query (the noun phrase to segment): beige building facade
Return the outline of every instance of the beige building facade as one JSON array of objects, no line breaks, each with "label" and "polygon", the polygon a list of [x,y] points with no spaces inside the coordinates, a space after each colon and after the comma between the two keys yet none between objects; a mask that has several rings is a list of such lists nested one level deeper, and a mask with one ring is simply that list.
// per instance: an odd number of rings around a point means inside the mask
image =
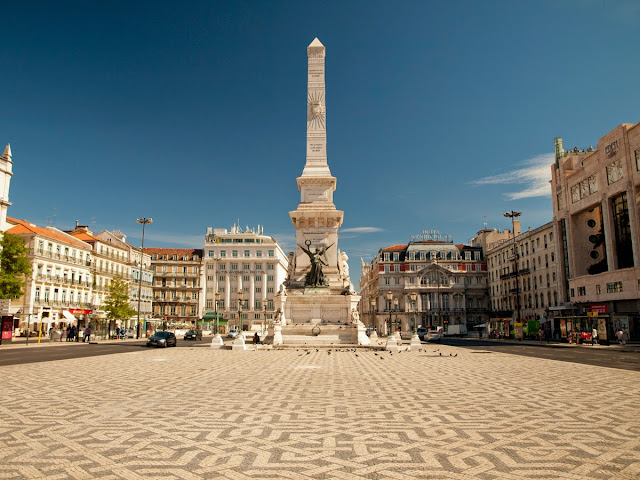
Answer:
[{"label": "beige building facade", "polygon": [[153,274],[153,316],[171,329],[195,326],[200,319],[201,315],[200,303],[202,291],[202,249],[174,248],[145,248],[145,253],[151,254],[151,267]]},{"label": "beige building facade", "polygon": [[621,124],[600,139],[595,149],[564,151],[562,138],[555,138],[556,162],[551,168],[552,176],[551,184],[559,268],[562,279],[559,296],[572,308],[571,314],[563,318],[563,335],[570,331],[589,329],[593,325],[599,326],[601,340],[610,341],[615,331],[622,329],[628,338],[640,340],[640,124]]},{"label": "beige building facade", "polygon": [[548,334],[553,335],[560,325],[554,325],[552,318],[560,302],[558,287],[559,279],[557,269],[557,259],[553,221],[521,234],[519,225],[514,229],[515,236],[508,230],[503,231],[509,236],[488,244],[489,248],[486,252],[488,268],[488,279],[491,313],[490,331],[497,330],[503,335],[511,331],[517,321],[521,323],[531,320],[539,320]]}]

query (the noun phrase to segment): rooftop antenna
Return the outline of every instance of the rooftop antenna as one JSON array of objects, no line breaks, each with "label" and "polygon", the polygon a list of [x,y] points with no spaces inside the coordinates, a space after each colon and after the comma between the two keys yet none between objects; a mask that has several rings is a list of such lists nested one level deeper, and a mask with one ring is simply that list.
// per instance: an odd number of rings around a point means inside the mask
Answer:
[{"label": "rooftop antenna", "polygon": [[487,228],[487,216],[485,215],[483,215],[483,219],[484,227],[485,231]]},{"label": "rooftop antenna", "polygon": [[53,226],[55,226],[56,222],[56,207],[53,207]]},{"label": "rooftop antenna", "polygon": [[95,232],[96,220],[96,218],[95,217],[91,217],[91,221],[92,229],[90,229],[94,232]]}]

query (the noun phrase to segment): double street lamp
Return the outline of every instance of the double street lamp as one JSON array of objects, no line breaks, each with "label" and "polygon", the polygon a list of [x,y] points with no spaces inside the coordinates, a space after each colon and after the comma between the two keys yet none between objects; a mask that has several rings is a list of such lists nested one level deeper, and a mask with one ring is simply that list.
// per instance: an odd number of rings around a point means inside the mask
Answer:
[{"label": "double street lamp", "polygon": [[387,334],[390,335],[394,334],[393,333],[392,322],[392,308],[393,292],[390,290],[386,292],[387,304],[388,302],[389,316],[388,326],[389,328]]},{"label": "double street lamp", "polygon": [[136,219],[136,223],[142,224],[142,238],[140,259],[139,282],[138,298],[137,313],[137,319],[136,338],[140,339],[140,310],[141,306],[142,286],[142,282],[144,262],[144,246],[145,226],[148,224],[152,224],[153,222],[151,218],[141,217],[143,218]]},{"label": "double street lamp", "polygon": [[238,325],[239,335],[243,335],[242,332],[242,305],[244,293],[239,287],[238,292]]},{"label": "double street lamp", "polygon": [[412,304],[413,316],[413,334],[411,340],[411,346],[420,346],[421,342],[417,333],[417,325],[416,306],[417,294],[414,290],[410,295],[411,300]]},{"label": "double street lamp", "polygon": [[221,295],[221,294],[218,290],[215,294],[215,310],[216,324],[216,328],[215,332],[217,336],[219,333],[219,324],[218,307]]},{"label": "double street lamp", "polygon": [[516,289],[515,287],[516,297],[517,319],[519,322],[521,319],[521,312],[520,295],[519,280],[518,259],[519,257],[517,249],[515,230],[515,219],[523,214],[516,211],[512,211],[504,213],[504,217],[511,218],[512,225],[513,243],[514,257],[515,269],[515,273]]}]

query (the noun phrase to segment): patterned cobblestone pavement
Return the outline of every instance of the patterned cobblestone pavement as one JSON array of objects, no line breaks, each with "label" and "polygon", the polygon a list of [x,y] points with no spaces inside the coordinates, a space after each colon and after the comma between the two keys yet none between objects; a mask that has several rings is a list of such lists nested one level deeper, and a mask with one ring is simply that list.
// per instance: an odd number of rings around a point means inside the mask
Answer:
[{"label": "patterned cobblestone pavement", "polygon": [[369,351],[303,350],[233,352],[202,347],[156,350],[14,366],[0,367],[0,478],[93,479],[199,479],[203,478],[256,479],[525,479],[639,479],[640,475],[640,373],[498,353],[425,345],[421,352],[386,353]]}]

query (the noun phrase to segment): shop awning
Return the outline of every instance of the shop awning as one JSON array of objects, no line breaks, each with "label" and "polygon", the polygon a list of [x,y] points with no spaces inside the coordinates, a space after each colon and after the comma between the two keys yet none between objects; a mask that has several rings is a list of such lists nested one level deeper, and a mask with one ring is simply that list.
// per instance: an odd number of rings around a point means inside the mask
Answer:
[{"label": "shop awning", "polygon": [[222,313],[211,312],[207,312],[203,315],[202,319],[205,320],[215,320],[217,315],[217,317],[220,321],[223,317]]},{"label": "shop awning", "polygon": [[67,310],[62,310],[62,314],[65,319],[71,322],[77,322],[77,321],[76,317]]},{"label": "shop awning", "polygon": [[477,325],[476,325],[471,328],[486,328],[487,326],[487,324],[485,323]]}]

